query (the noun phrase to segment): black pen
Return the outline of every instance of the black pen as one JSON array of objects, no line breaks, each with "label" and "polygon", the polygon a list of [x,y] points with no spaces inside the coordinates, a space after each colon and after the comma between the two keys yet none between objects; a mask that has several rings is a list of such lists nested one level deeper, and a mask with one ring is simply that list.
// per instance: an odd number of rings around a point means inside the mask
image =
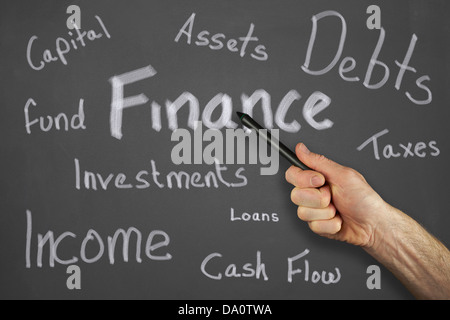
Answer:
[{"label": "black pen", "polygon": [[312,170],[299,160],[294,152],[291,151],[291,150],[278,140],[278,144],[274,142],[274,138],[272,138],[268,130],[260,131],[261,129],[265,129],[254,120],[248,115],[244,113],[238,112],[237,113],[243,125],[255,131],[257,135],[265,139],[267,142],[269,144],[293,165],[298,167],[304,170]]}]

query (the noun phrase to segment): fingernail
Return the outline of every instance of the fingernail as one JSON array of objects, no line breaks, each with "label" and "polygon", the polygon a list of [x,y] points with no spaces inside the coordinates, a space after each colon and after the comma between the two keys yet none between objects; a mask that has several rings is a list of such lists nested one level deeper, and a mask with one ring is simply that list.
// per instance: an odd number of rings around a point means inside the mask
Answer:
[{"label": "fingernail", "polygon": [[302,143],[300,147],[301,152],[306,154],[310,154],[310,152],[308,148],[307,149],[306,145]]},{"label": "fingernail", "polygon": [[323,183],[323,181],[321,177],[316,175],[311,178],[311,183],[313,187],[318,187],[322,185]]}]

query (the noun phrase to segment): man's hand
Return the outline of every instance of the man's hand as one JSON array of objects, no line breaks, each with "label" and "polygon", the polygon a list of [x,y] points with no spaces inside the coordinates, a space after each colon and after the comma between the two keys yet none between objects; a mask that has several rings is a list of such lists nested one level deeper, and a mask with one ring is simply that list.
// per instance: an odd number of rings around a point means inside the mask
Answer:
[{"label": "man's hand", "polygon": [[296,187],[291,191],[291,199],[298,207],[297,215],[300,219],[308,222],[310,229],[318,234],[329,238],[348,242],[359,246],[370,247],[374,244],[377,226],[384,221],[384,215],[390,211],[389,206],[370,186],[361,174],[354,170],[336,163],[323,156],[311,152],[301,143],[296,146],[295,152],[298,158],[313,170],[303,170],[292,165],[286,172],[286,180]]},{"label": "man's hand", "polygon": [[438,240],[429,233],[414,220],[404,213],[386,203],[370,186],[361,174],[350,168],[338,164],[320,155],[310,152],[304,144],[298,144],[296,148],[297,157],[313,170],[304,171],[292,165],[286,172],[286,180],[295,186],[291,194],[291,199],[298,206],[298,215],[300,219],[308,222],[310,227],[315,233],[333,239],[344,241],[361,246],[371,255],[389,269],[417,298],[426,299],[450,299],[450,251]]}]

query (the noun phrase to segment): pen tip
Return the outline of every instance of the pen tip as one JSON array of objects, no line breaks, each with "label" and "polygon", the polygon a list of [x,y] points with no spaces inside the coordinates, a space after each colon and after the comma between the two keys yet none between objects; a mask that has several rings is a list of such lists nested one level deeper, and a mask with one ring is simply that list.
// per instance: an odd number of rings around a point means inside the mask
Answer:
[{"label": "pen tip", "polygon": [[241,121],[242,119],[243,118],[245,114],[240,112],[236,112],[238,116],[240,119]]}]

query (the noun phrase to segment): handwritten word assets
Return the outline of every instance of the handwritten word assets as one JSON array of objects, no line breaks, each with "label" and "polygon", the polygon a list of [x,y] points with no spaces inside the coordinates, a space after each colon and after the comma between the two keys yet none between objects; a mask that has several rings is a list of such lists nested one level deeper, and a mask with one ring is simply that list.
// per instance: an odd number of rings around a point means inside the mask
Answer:
[{"label": "handwritten word assets", "polygon": [[[34,70],[38,71],[44,69],[47,64],[54,62],[58,60],[65,65],[69,64],[65,56],[72,50],[79,50],[79,47],[86,47],[87,44],[101,38],[105,35],[108,39],[112,38],[105,26],[101,18],[96,15],[95,17],[100,27],[101,32],[93,30],[83,31],[78,28],[74,28],[75,32],[69,30],[68,35],[72,38],[68,39],[61,37],[56,38],[55,43],[55,50],[56,54],[49,49],[44,50],[42,54],[40,54],[41,60],[34,58],[33,43],[38,40],[38,36],[34,35],[29,39],[27,49],[26,55],[29,66]],[[85,40],[89,40],[89,42]]]},{"label": "handwritten word assets", "polygon": [[[224,33],[217,33],[213,35],[207,30],[200,31],[197,36],[197,41],[193,42],[198,46],[207,46],[212,50],[220,50],[226,47],[231,52],[235,53],[239,52],[240,57],[243,57],[247,54],[246,49],[250,42],[257,42],[259,41],[258,37],[253,36],[254,28],[255,27],[252,22],[246,36],[236,39],[232,38],[228,39]],[[196,14],[194,12],[188,19],[178,33],[174,41],[177,42],[184,36],[187,44],[191,44],[194,22]],[[268,54],[264,45],[258,44],[253,50],[250,56],[254,59],[261,61],[264,61],[268,59]]]}]

